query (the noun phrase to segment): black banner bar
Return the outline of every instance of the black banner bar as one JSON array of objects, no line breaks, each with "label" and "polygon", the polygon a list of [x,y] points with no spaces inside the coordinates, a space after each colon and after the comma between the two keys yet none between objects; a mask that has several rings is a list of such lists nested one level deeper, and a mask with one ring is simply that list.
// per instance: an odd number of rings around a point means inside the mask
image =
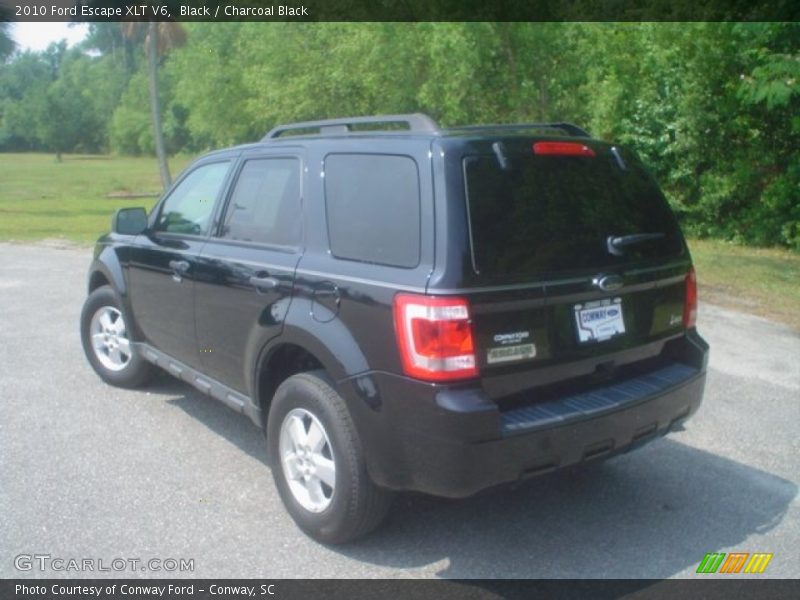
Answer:
[{"label": "black banner bar", "polygon": [[82,600],[92,598],[99,600],[154,600],[160,598],[175,600],[218,600],[255,598],[282,600],[294,599],[311,600],[362,600],[381,598],[424,600],[468,600],[552,598],[571,600],[653,599],[662,600],[701,598],[712,600],[736,600],[753,598],[768,600],[800,597],[800,580],[773,580],[731,576],[727,578],[679,580],[194,580],[139,579],[32,580],[28,579],[0,580],[0,597],[4,600]]},{"label": "black banner bar", "polygon": [[535,21],[796,21],[800,15],[800,3],[795,0],[483,0],[298,0],[162,0],[158,1],[130,0],[0,0],[0,20],[29,21],[112,21],[135,20],[216,21],[290,21],[305,22],[328,21],[385,21],[403,22],[426,21]]}]

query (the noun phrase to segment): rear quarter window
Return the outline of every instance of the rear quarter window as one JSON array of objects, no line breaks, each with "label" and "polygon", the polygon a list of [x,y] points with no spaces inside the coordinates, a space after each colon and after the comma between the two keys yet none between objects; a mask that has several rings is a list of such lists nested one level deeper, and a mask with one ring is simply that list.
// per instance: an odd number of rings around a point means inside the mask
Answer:
[{"label": "rear quarter window", "polygon": [[331,154],[325,158],[325,201],[331,253],[337,258],[413,269],[420,262],[420,195],[419,172],[415,161],[410,156],[369,154]]}]

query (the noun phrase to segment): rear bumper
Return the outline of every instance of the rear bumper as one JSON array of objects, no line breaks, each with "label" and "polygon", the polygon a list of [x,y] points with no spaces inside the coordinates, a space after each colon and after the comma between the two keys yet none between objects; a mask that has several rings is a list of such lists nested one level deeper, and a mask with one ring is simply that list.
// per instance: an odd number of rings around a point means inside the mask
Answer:
[{"label": "rear bumper", "polygon": [[[695,332],[680,340],[688,352],[682,352],[681,361],[673,360],[656,370],[586,392],[529,404],[503,413],[476,388],[441,388],[386,374],[368,375],[377,394],[369,408],[357,401],[350,406],[362,406],[354,414],[364,446],[369,472],[377,484],[393,489],[418,491],[446,497],[466,497],[486,488],[629,450],[667,433],[692,415],[701,404],[704,390],[708,347]],[[358,396],[364,386],[363,377],[361,383],[351,382],[341,391]]]}]

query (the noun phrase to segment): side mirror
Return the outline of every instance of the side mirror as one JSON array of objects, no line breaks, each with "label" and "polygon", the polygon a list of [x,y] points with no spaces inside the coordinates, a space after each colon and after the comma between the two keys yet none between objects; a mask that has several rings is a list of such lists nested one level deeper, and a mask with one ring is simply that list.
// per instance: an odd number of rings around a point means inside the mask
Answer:
[{"label": "side mirror", "polygon": [[144,208],[138,207],[136,208],[126,208],[118,209],[114,214],[112,218],[112,232],[125,235],[138,235],[145,231],[147,227],[147,214]]}]

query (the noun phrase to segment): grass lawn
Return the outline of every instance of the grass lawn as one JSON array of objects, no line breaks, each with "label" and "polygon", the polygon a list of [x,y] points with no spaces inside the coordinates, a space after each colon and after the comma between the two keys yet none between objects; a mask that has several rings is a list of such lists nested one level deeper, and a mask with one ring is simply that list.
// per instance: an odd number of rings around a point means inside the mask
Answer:
[{"label": "grass lawn", "polygon": [[[129,206],[145,206],[149,211],[157,197],[124,199],[106,197],[111,193],[130,192],[158,194],[162,190],[155,158],[142,158],[65,155],[62,163],[56,163],[53,155],[41,154],[0,154],[0,240],[24,241],[56,238],[89,244],[110,228],[110,217],[117,208]],[[190,157],[179,157],[169,161],[173,177],[188,164]]]},{"label": "grass lawn", "polygon": [[[153,158],[142,158],[65,155],[63,163],[56,163],[52,154],[0,154],[0,241],[32,241],[57,238],[88,245],[110,227],[110,215],[118,208],[128,206],[144,206],[149,210],[156,201],[156,197],[128,199],[109,198],[108,194],[127,192],[157,194],[161,189],[156,162]],[[800,254],[784,250],[741,247],[714,240],[690,240],[689,244],[696,264],[700,286],[700,300],[714,303],[770,317],[790,324],[800,330]],[[171,159],[170,167],[174,176],[191,161],[188,156]]]},{"label": "grass lawn", "polygon": [[787,323],[800,330],[800,254],[786,250],[774,248],[756,248],[739,246],[715,240],[704,240],[690,239],[689,244],[698,277],[700,302],[707,301],[724,306],[757,314]]}]

